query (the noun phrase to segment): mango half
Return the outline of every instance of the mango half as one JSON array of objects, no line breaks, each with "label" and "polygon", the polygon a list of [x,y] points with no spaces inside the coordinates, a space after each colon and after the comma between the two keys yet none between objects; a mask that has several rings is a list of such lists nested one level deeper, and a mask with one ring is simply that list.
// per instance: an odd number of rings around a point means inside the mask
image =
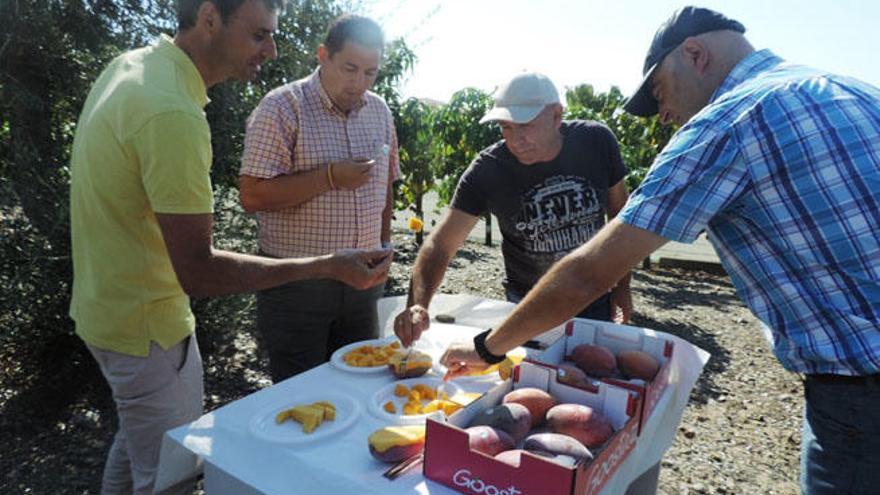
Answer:
[{"label": "mango half", "polygon": [[388,426],[375,431],[369,436],[368,441],[370,453],[377,459],[383,462],[392,463],[399,462],[421,452],[425,443],[425,425],[404,425],[402,426]]},{"label": "mango half", "polygon": [[407,350],[400,349],[396,351],[390,358],[388,362],[388,366],[391,372],[398,378],[412,378],[421,376],[428,372],[432,366],[433,362],[431,356],[423,352],[416,350],[411,350],[407,357]]}]

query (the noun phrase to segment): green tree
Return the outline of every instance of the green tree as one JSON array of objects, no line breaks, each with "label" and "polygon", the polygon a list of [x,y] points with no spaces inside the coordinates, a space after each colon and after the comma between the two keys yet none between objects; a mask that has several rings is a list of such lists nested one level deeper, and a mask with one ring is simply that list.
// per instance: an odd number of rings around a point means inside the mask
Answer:
[{"label": "green tree", "polygon": [[623,111],[622,107],[626,98],[615,85],[606,93],[596,93],[591,85],[583,84],[566,91],[566,118],[595,120],[606,124],[616,136],[620,144],[622,157],[629,170],[626,180],[630,191],[634,190],[641,183],[655,158],[676,131],[678,127],[662,125],[656,117],[646,118],[636,117]]},{"label": "green tree", "polygon": [[381,68],[373,90],[387,102],[394,116],[397,117],[401,107],[401,97],[399,88],[404,79],[405,75],[412,71],[416,61],[416,57],[403,38],[393,40],[386,45]]},{"label": "green tree", "polygon": [[76,119],[89,89],[103,67],[122,50],[147,43],[159,32],[172,26],[172,1],[3,0],[0,4],[0,197],[0,227],[3,231],[0,241],[0,321],[3,339],[26,332],[30,338],[63,334],[71,328],[67,313],[71,267],[69,252],[68,190],[69,178],[68,164]]},{"label": "green tree", "polygon": [[[1,0],[0,5],[0,231],[0,317],[1,339],[23,334],[38,342],[40,336],[71,335],[72,325],[67,315],[72,272],[69,239],[69,169],[70,149],[79,112],[92,85],[108,62],[123,51],[150,43],[161,32],[172,34],[177,26],[173,0]],[[316,67],[315,54],[331,20],[343,11],[338,0],[291,0],[286,13],[279,18],[279,59],[266,64],[258,80],[250,84],[228,83],[212,87],[206,112],[212,129],[213,157],[212,177],[217,193],[217,240],[223,243],[225,226],[242,218],[233,195],[225,192],[236,185],[246,117],[269,89],[306,75]],[[382,91],[392,91],[404,70],[411,66],[412,55],[402,42],[392,42],[387,52],[390,61],[383,74]],[[197,316],[206,310],[196,303]]]},{"label": "green tree", "polygon": [[[441,205],[450,203],[459,178],[468,166],[481,150],[501,139],[500,129],[494,125],[479,124],[479,120],[491,107],[493,103],[491,96],[487,93],[473,88],[466,88],[453,94],[451,101],[440,110],[437,117],[437,123],[439,127],[440,149],[440,163],[437,171],[438,185],[437,189]],[[485,245],[492,245],[491,226],[491,215],[487,213],[485,217]]]},{"label": "green tree", "polygon": [[[423,196],[434,187],[438,147],[434,127],[435,111],[417,99],[409,98],[401,105],[395,120],[400,150],[400,180],[395,210],[409,209],[420,219],[424,219]],[[423,232],[416,232],[416,243],[421,246],[423,239]]]}]

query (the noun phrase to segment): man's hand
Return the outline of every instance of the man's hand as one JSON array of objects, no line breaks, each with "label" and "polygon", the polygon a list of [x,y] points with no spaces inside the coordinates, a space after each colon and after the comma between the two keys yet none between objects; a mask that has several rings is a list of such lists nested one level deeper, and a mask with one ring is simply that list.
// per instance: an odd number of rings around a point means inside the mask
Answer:
[{"label": "man's hand", "polygon": [[423,332],[429,328],[430,322],[430,316],[427,309],[420,305],[414,305],[407,308],[397,315],[394,322],[394,331],[404,347],[408,347],[418,340]]},{"label": "man's hand", "polygon": [[331,163],[331,173],[333,181],[333,185],[338,189],[346,189],[351,190],[359,188],[368,182],[372,168],[376,164],[375,160],[360,160],[356,161],[348,160]]},{"label": "man's hand", "polygon": [[377,285],[387,278],[394,252],[389,249],[380,249],[366,251],[362,250],[346,249],[334,253],[330,258],[332,277],[345,283],[356,289],[363,290]]},{"label": "man's hand", "polygon": [[448,380],[460,376],[466,376],[484,370],[490,366],[478,355],[472,342],[467,343],[461,343],[451,344],[440,358],[440,363],[447,368],[447,372],[443,380]]},{"label": "man's hand", "polygon": [[617,285],[612,291],[611,296],[611,314],[613,322],[620,324],[629,324],[633,306],[631,292],[629,284]]}]

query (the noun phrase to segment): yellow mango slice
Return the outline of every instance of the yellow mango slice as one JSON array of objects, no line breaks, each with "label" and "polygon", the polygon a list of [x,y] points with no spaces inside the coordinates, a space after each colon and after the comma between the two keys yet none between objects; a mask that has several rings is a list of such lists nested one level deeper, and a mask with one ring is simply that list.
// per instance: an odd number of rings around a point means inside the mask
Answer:
[{"label": "yellow mango slice", "polygon": [[458,404],[462,406],[466,406],[475,400],[479,398],[482,394],[474,392],[462,392],[455,394],[449,398],[449,401]]},{"label": "yellow mango slice", "polygon": [[280,424],[291,417],[290,414],[290,410],[286,409],[281,411],[276,415],[275,420],[276,424]]},{"label": "yellow mango slice", "polygon": [[336,415],[336,408],[331,402],[327,401],[319,401],[312,404],[312,406],[320,407],[324,411],[323,420],[327,421],[331,421],[335,419]]},{"label": "yellow mango slice", "polygon": [[422,414],[422,407],[420,402],[406,402],[403,407],[403,415],[415,415]]},{"label": "yellow mango slice", "polygon": [[302,431],[308,434],[314,431],[321,423],[322,419],[316,416],[310,416],[305,418],[305,419],[302,423]]},{"label": "yellow mango slice", "polygon": [[303,425],[303,430],[308,433],[319,425],[323,421],[324,413],[324,408],[308,405],[301,405],[293,408],[290,414],[293,419]]}]

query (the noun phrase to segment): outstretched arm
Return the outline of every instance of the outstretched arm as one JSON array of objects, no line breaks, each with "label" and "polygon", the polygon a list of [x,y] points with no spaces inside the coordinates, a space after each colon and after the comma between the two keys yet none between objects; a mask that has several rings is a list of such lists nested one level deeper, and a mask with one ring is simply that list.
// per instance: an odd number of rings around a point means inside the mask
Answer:
[{"label": "outstretched arm", "polygon": [[277,259],[249,255],[214,249],[212,243],[212,230],[213,220],[211,214],[156,214],[168,252],[179,282],[186,293],[196,296],[211,296],[264,289],[295,280],[318,278],[333,278],[360,289],[374,286],[386,276],[392,259],[387,250],[363,251],[352,250],[317,257]]},{"label": "outstretched arm", "polygon": [[406,347],[420,338],[422,332],[428,328],[430,319],[427,309],[434,294],[441,284],[446,270],[451,259],[459,249],[478,220],[477,217],[451,207],[447,214],[426,240],[417,257],[410,283],[410,289],[406,309],[395,317],[394,328],[396,335]]},{"label": "outstretched arm", "polygon": [[[539,334],[568,320],[584,307],[602,295],[643,258],[667,242],[665,238],[642,229],[630,226],[617,219],[610,222],[586,244],[571,253],[557,263],[539,281],[501,325],[492,331],[485,340],[486,347],[493,355],[502,355]],[[449,370],[449,377],[461,375],[485,368],[486,364],[477,354],[472,343],[451,345],[440,360]]]}]

